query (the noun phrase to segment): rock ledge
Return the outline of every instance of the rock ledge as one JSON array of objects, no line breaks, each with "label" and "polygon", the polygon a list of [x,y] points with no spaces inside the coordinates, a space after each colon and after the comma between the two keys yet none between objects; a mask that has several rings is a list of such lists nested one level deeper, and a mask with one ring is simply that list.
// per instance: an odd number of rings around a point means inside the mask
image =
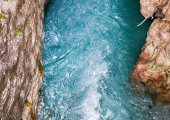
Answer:
[{"label": "rock ledge", "polygon": [[135,82],[138,87],[140,86],[147,88],[152,95],[154,95],[154,101],[156,104],[163,105],[169,105],[170,103],[170,1],[168,0],[140,0],[141,8],[141,12],[145,18],[153,17],[157,17],[156,18],[152,24],[148,32],[147,37],[146,43],[143,48],[140,56],[138,61],[135,66],[134,70],[132,73],[132,81]]}]

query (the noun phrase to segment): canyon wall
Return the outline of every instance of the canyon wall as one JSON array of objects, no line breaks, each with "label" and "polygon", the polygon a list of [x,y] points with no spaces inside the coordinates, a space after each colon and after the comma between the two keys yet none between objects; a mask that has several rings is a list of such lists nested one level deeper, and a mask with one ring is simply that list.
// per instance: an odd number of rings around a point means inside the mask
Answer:
[{"label": "canyon wall", "polygon": [[44,0],[0,0],[0,120],[37,120],[37,108],[39,95],[39,91],[42,84],[43,73],[42,56],[42,43],[44,34],[43,29],[44,10],[44,6],[47,2]]},{"label": "canyon wall", "polygon": [[134,83],[138,83],[136,85],[141,87],[141,86],[145,88],[152,94],[154,103],[160,105],[168,105],[170,102],[170,1],[168,0],[140,0],[141,8],[141,12],[143,16],[147,19],[151,17],[155,19],[154,20],[150,28],[149,29],[147,36],[146,43],[142,49],[142,51],[138,61],[135,66],[134,70],[132,74],[132,79]]}]

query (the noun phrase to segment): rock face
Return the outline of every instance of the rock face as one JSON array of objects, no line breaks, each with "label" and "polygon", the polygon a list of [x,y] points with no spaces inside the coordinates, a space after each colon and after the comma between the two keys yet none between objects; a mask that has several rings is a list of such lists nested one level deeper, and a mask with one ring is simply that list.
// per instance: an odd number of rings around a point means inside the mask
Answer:
[{"label": "rock face", "polygon": [[43,30],[43,26],[44,8],[45,0],[0,0],[0,120],[37,120],[37,109],[39,93],[39,90],[42,84],[43,73],[42,58],[42,50]]},{"label": "rock face", "polygon": [[145,18],[150,18],[148,17],[156,16],[157,17],[152,24],[149,30],[147,37],[146,43],[143,48],[141,54],[132,74],[132,80],[139,86],[144,86],[148,89],[150,93],[154,94],[154,102],[157,104],[162,105],[166,105],[170,104],[170,1],[168,0],[142,0],[140,1],[141,5],[141,12]]}]

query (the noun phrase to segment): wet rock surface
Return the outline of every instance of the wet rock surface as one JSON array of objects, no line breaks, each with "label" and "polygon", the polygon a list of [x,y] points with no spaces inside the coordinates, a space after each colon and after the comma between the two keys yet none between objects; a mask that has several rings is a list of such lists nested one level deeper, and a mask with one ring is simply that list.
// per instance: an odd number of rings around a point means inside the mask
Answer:
[{"label": "wet rock surface", "polygon": [[42,84],[43,73],[42,56],[42,50],[43,30],[43,26],[44,8],[45,0],[0,0],[0,120],[33,120],[37,119],[37,109],[39,93],[39,90]]},{"label": "wet rock surface", "polygon": [[133,82],[137,83],[136,85],[140,86],[147,88],[152,95],[154,95],[154,101],[156,104],[163,105],[169,105],[170,103],[170,1],[168,0],[152,0],[144,1],[146,0],[142,0],[140,1],[141,5],[141,12],[145,18],[151,17],[155,14],[157,14],[157,19],[155,19],[150,28],[148,32],[146,43],[143,48],[141,54],[132,74],[132,78]]}]

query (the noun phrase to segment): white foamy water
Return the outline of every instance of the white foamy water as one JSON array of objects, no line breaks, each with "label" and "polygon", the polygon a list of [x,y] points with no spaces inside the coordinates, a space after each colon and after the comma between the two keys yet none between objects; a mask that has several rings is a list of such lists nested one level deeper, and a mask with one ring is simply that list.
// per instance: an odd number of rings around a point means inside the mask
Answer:
[{"label": "white foamy water", "polygon": [[86,97],[83,102],[80,108],[82,108],[81,109],[83,113],[83,120],[99,120],[100,116],[100,112],[101,110],[99,101],[101,97],[100,93],[98,91],[99,83],[98,83],[101,78],[102,80],[102,77],[106,77],[108,71],[108,67],[107,62],[104,61],[104,56],[102,56],[101,51],[98,49],[96,50],[90,54],[89,55],[87,58],[89,58],[89,65],[87,69],[85,70],[82,81],[82,90],[86,88],[88,91],[86,95]]},{"label": "white foamy water", "polygon": [[[47,9],[45,20],[45,31],[46,33],[44,41],[44,54],[43,54],[45,69],[44,85],[42,91],[42,100],[39,115],[39,120],[146,120],[150,119],[159,120],[169,120],[170,116],[164,119],[166,115],[160,114],[158,115],[156,112],[149,110],[148,105],[151,105],[151,101],[147,97],[134,93],[131,88],[129,81],[130,72],[137,57],[145,38],[146,29],[142,27],[136,27],[136,24],[144,18],[139,17],[140,13],[139,9],[139,2],[122,0],[51,0]],[[162,111],[169,116],[169,112]]]}]

